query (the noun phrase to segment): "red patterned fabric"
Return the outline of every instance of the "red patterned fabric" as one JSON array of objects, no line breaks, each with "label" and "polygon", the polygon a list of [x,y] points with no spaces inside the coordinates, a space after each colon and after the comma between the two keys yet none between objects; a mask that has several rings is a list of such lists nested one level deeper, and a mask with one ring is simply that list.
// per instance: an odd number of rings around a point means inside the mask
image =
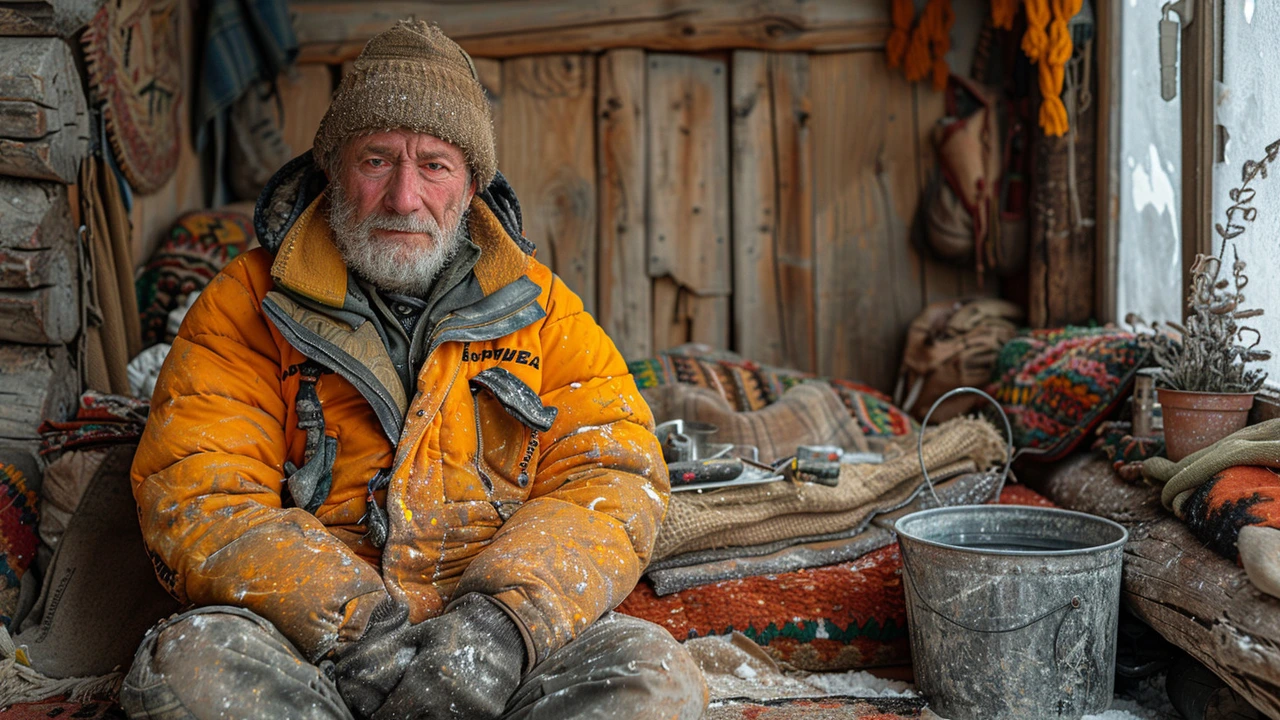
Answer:
[{"label": "red patterned fabric", "polygon": [[[617,610],[667,627],[677,640],[710,635],[726,635],[736,629],[762,645],[774,658],[804,670],[833,671],[910,663],[910,656],[899,546],[895,543],[850,562],[773,575],[748,577],[705,585],[658,597],[647,580],[642,580]],[[1000,503],[1052,507],[1051,501],[1023,486],[1010,484],[1002,491]]]}]

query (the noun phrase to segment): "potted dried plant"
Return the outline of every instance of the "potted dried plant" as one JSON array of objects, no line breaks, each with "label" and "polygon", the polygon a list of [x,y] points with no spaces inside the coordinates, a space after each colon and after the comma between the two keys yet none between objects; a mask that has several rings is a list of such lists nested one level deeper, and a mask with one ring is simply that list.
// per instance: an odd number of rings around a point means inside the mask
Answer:
[{"label": "potted dried plant", "polygon": [[1154,358],[1158,366],[1155,375],[1158,399],[1162,407],[1167,454],[1174,462],[1244,427],[1256,393],[1267,376],[1263,370],[1249,367],[1249,363],[1270,359],[1270,353],[1257,348],[1262,337],[1257,329],[1243,325],[1243,321],[1263,315],[1262,309],[1245,309],[1244,290],[1249,281],[1244,263],[1233,250],[1233,261],[1225,278],[1223,258],[1198,255],[1192,270],[1192,285],[1188,300],[1189,314],[1184,324],[1165,323],[1174,333],[1158,332],[1152,336]]},{"label": "potted dried plant", "polygon": [[[1232,203],[1226,212],[1226,224],[1214,226],[1222,242],[1217,257],[1198,255],[1191,270],[1192,282],[1188,300],[1188,314],[1185,324],[1164,323],[1171,332],[1157,331],[1149,336],[1158,368],[1155,373],[1157,394],[1163,413],[1167,456],[1175,462],[1245,426],[1256,392],[1261,388],[1267,373],[1248,364],[1271,359],[1271,352],[1259,349],[1261,334],[1256,328],[1243,325],[1244,321],[1263,315],[1262,308],[1246,309],[1244,291],[1249,281],[1234,242],[1256,218],[1259,210],[1251,204],[1257,191],[1249,185],[1257,178],[1267,178],[1269,165],[1280,157],[1280,139],[1267,146],[1264,158],[1244,161],[1241,185],[1228,192]],[[1224,278],[1224,259],[1229,245],[1233,260]]]}]

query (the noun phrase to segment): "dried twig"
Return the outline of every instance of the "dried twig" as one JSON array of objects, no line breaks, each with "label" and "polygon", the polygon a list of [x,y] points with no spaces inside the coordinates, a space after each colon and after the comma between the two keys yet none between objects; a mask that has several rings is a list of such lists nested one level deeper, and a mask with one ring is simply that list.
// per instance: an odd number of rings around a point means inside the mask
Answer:
[{"label": "dried twig", "polygon": [[[1173,390],[1225,393],[1258,391],[1268,374],[1260,369],[1247,369],[1249,363],[1270,360],[1271,352],[1258,349],[1262,337],[1257,329],[1238,322],[1262,316],[1262,308],[1246,309],[1244,290],[1249,281],[1234,242],[1245,230],[1243,223],[1255,221],[1259,209],[1251,205],[1257,191],[1249,186],[1256,177],[1266,178],[1268,165],[1280,157],[1279,140],[1266,147],[1266,156],[1260,160],[1247,160],[1243,165],[1241,186],[1231,190],[1229,196],[1233,203],[1226,213],[1226,225],[1217,224],[1216,229],[1222,240],[1222,248],[1217,258],[1198,254],[1191,270],[1192,282],[1187,302],[1190,312],[1184,325],[1171,322],[1150,324],[1153,332],[1140,335],[1151,346],[1158,368],[1156,376],[1158,385]],[[1228,242],[1234,257],[1229,277],[1220,277]],[[1140,317],[1131,314],[1126,320],[1132,325],[1147,324]]]}]

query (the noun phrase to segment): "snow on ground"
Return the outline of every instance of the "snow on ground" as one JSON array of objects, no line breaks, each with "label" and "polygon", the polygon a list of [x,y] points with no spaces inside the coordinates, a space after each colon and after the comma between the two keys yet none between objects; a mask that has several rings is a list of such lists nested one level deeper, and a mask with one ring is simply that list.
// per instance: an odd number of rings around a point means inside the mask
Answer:
[{"label": "snow on ground", "polygon": [[843,673],[826,673],[810,675],[804,678],[805,681],[832,695],[845,695],[861,697],[915,697],[916,695],[911,684],[905,682],[879,678],[865,671],[854,671]]}]

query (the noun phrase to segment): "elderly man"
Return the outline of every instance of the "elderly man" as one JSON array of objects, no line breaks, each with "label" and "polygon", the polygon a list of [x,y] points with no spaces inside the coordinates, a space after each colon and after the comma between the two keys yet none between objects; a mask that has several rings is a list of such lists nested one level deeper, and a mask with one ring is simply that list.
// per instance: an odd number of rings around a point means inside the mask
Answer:
[{"label": "elderly man", "polygon": [[436,27],[404,21],[370,41],[337,91],[309,153],[291,162],[273,179],[258,201],[256,223],[263,248],[244,254],[214,279],[187,316],[162,372],[132,473],[143,533],[161,583],[194,609],[164,621],[145,638],[120,695],[132,717],[195,718],[697,718],[706,704],[705,684],[688,653],[657,625],[609,612],[632,590],[646,564],[670,489],[648,410],[616,349],[571,290],[533,257],[511,189],[497,172],[488,104],[469,57]]}]

